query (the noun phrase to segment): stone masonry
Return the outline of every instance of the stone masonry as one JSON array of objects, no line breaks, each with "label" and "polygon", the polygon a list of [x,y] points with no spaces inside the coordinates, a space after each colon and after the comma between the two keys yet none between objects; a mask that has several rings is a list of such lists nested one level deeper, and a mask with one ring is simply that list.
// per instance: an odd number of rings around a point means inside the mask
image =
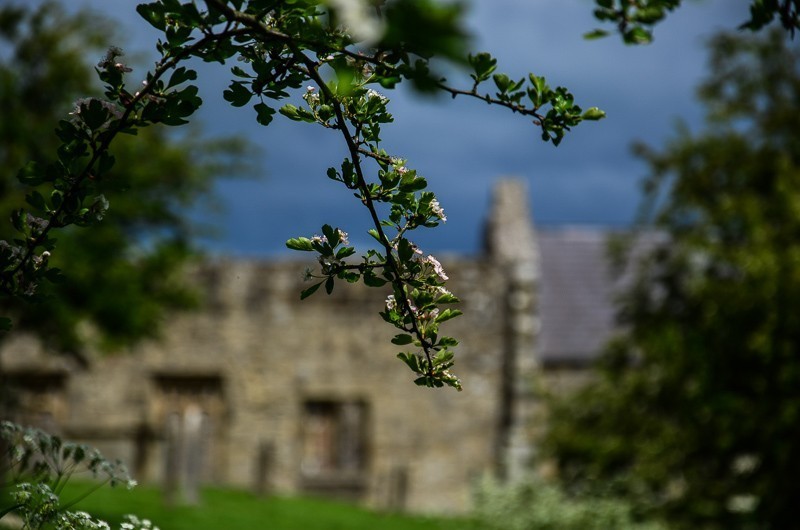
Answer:
[{"label": "stone masonry", "polygon": [[70,438],[96,445],[106,454],[126,460],[138,481],[162,483],[176,501],[196,502],[198,484],[214,482],[269,493],[330,495],[356,500],[374,508],[434,513],[459,512],[469,508],[474,480],[487,472],[511,479],[521,474],[535,455],[532,442],[540,412],[534,381],[541,367],[537,354],[540,255],[522,184],[508,179],[497,184],[486,232],[486,253],[474,258],[441,259],[451,279],[447,287],[461,298],[464,315],[443,325],[446,333],[460,339],[454,370],[463,380],[464,390],[416,388],[406,367],[395,357],[399,348],[389,343],[396,330],[379,319],[387,291],[341,282],[330,297],[321,292],[300,302],[305,262],[222,260],[202,265],[194,274],[205,293],[206,304],[201,312],[176,315],[165,324],[162,338],[109,357],[92,356],[89,368],[74,367],[66,359],[44,352],[30,337],[11,337],[0,351],[4,385],[15,389],[16,403],[5,411],[4,416],[37,424]]}]

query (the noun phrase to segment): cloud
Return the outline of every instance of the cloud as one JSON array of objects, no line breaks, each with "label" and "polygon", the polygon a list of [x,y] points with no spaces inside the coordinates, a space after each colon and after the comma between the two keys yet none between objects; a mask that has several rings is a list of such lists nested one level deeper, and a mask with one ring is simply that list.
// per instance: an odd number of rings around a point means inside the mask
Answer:
[{"label": "cloud", "polygon": [[[702,110],[694,101],[694,88],[705,71],[703,39],[718,27],[735,28],[747,15],[747,0],[688,1],[656,29],[655,43],[642,47],[626,47],[613,37],[598,41],[585,41],[580,35],[598,26],[591,13],[593,2],[586,0],[474,0],[467,23],[474,34],[475,49],[490,51],[499,58],[499,69],[521,78],[530,71],[546,76],[551,85],[567,85],[582,107],[599,106],[608,112],[607,120],[583,124],[570,133],[559,148],[542,143],[533,124],[502,109],[460,98],[421,98],[402,90],[389,94],[396,122],[383,128],[386,150],[409,159],[409,164],[426,176],[448,212],[448,225],[422,238],[435,250],[476,251],[491,183],[501,175],[517,175],[528,179],[536,217],[544,223],[573,223],[620,224],[631,218],[638,202],[638,181],[646,168],[630,154],[629,144],[639,139],[657,145],[670,137],[678,117],[696,128],[702,121]],[[228,204],[229,213],[221,220],[226,236],[214,248],[239,254],[274,254],[284,252],[284,239],[315,230],[324,222],[343,225],[357,239],[356,226],[366,229],[364,208],[345,191],[339,191],[325,175],[325,167],[339,164],[344,153],[337,133],[277,118],[267,129],[257,125],[252,109],[232,109],[221,99],[229,68],[202,64],[200,85],[205,104],[199,115],[210,134],[241,134],[264,146],[264,179],[219,184],[219,192]],[[136,50],[153,49],[154,33],[134,12],[136,1],[83,0],[123,22]]]}]

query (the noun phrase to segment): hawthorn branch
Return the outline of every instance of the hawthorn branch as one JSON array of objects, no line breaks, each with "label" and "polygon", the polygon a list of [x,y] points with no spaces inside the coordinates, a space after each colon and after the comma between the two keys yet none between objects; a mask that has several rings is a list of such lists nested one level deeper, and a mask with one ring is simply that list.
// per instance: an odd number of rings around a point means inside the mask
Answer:
[{"label": "hawthorn branch", "polygon": [[[337,128],[341,131],[352,159],[357,179],[357,186],[363,198],[363,202],[369,211],[374,226],[379,236],[380,241],[386,252],[386,260],[393,277],[392,282],[402,296],[401,302],[405,313],[410,316],[411,330],[420,342],[427,361],[427,376],[433,376],[433,361],[431,355],[432,344],[426,339],[419,326],[410,301],[406,292],[401,269],[394,257],[392,244],[385,233],[373,201],[360,161],[360,148],[350,133],[340,102],[330,90],[318,71],[318,64],[303,53],[294,39],[284,34],[273,31],[256,18],[235,10],[218,0],[207,0],[208,3],[223,12],[232,20],[236,20],[264,37],[281,39],[305,67],[305,74],[316,82],[328,99],[334,103],[333,108],[336,116]],[[342,50],[334,50],[343,53]]]}]

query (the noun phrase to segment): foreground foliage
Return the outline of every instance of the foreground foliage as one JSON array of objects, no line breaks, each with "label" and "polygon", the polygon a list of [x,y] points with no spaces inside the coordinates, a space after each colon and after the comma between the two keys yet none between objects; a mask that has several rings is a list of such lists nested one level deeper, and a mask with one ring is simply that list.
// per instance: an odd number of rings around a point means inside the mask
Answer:
[{"label": "foreground foliage", "polygon": [[[195,255],[190,240],[199,227],[185,216],[189,207],[207,203],[213,179],[247,170],[248,152],[244,141],[227,138],[204,140],[197,128],[181,138],[170,137],[164,128],[149,128],[136,137],[120,138],[108,153],[118,161],[103,180],[93,180],[93,204],[99,207],[107,197],[113,197],[114,207],[102,222],[88,230],[77,226],[66,227],[58,233],[58,251],[49,250],[43,268],[49,268],[48,277],[57,282],[42,282],[21,300],[0,294],[0,305],[5,316],[12,316],[16,329],[34,332],[48,348],[80,358],[87,344],[109,351],[144,337],[156,335],[165,312],[189,308],[196,304],[195,296],[180,274],[184,265]],[[16,178],[16,170],[30,160],[34,167],[47,167],[60,144],[53,127],[69,112],[100,93],[94,67],[115,35],[111,21],[85,11],[70,13],[49,1],[34,8],[21,4],[0,5],[0,105],[3,116],[0,129],[0,238],[10,242],[21,236],[7,220],[26,202],[39,208],[58,203],[65,195],[49,181],[33,188]],[[41,225],[42,221],[15,214],[15,219]],[[67,269],[69,282],[58,273]],[[0,255],[9,248],[0,242]]]},{"label": "foreground foliage", "polygon": [[395,530],[410,529],[427,530],[464,528],[465,521],[373,513],[367,510],[337,502],[309,499],[262,498],[245,492],[219,489],[207,489],[202,493],[203,503],[199,506],[164,506],[163,494],[155,487],[140,487],[127,492],[136,485],[121,462],[110,462],[97,450],[89,446],[66,441],[37,429],[27,428],[8,422],[1,422],[0,428],[0,529],[9,522],[9,514],[20,517],[24,530],[52,528],[67,530],[108,530],[115,527],[124,530],[190,529],[195,530],[227,528],[325,529],[375,529]]},{"label": "foreground foliage", "polygon": [[622,303],[622,317],[631,330],[608,349],[598,380],[554,413],[551,442],[562,465],[563,475],[578,485],[614,481],[618,492],[636,500],[639,508],[664,515],[683,528],[780,529],[796,527],[797,478],[800,468],[800,282],[800,49],[774,33],[758,40],[721,35],[712,42],[712,73],[699,92],[709,111],[709,130],[696,138],[685,132],[662,152],[640,149],[652,167],[652,177],[646,182],[652,226],[669,237],[641,262],[635,282]]}]

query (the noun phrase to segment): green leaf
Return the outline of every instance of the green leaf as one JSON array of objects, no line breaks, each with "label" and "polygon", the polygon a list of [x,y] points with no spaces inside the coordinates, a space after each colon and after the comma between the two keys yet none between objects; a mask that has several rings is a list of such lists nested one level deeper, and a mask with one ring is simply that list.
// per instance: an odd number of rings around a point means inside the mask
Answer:
[{"label": "green leaf", "polygon": [[381,238],[379,233],[376,228],[372,228],[368,230],[368,234],[381,244],[382,244],[383,246],[384,242]]},{"label": "green leaf", "polygon": [[80,134],[78,130],[75,125],[71,122],[66,120],[60,120],[58,127],[56,131],[56,134],[61,141],[65,143],[69,143],[74,140],[78,138]]},{"label": "green leaf", "polygon": [[294,121],[301,121],[302,119],[298,114],[298,107],[292,104],[286,104],[279,109],[280,114],[285,116]]},{"label": "green leaf", "polygon": [[51,194],[50,198],[52,206],[57,209],[63,201],[63,193],[59,190],[54,190]]},{"label": "green leaf", "polygon": [[641,27],[633,27],[633,28],[625,32],[623,36],[624,42],[627,44],[644,44],[652,42],[652,33],[649,31]]},{"label": "green leaf", "polygon": [[396,345],[407,345],[413,343],[413,337],[408,334],[398,334],[390,341]]},{"label": "green leaf", "polygon": [[584,120],[592,121],[596,121],[602,119],[606,117],[606,113],[602,110],[597,107],[591,107],[585,111],[581,117]]},{"label": "green leaf", "polygon": [[43,211],[45,210],[46,206],[45,200],[41,193],[35,190],[34,189],[31,193],[27,194],[25,198],[26,202],[38,210]]},{"label": "green leaf", "polygon": [[254,107],[257,113],[257,122],[262,125],[265,126],[269,125],[273,119],[274,113],[275,115],[275,110],[263,103],[257,103]]},{"label": "green leaf", "polygon": [[38,163],[33,161],[30,161],[20,169],[17,175],[17,179],[23,184],[30,186],[35,186],[41,184],[46,180],[43,174],[44,173]]},{"label": "green leaf", "polygon": [[338,245],[340,239],[339,236],[339,231],[327,224],[322,226],[322,231],[328,242],[331,247],[334,247]]},{"label": "green leaf", "polygon": [[178,85],[188,80],[193,80],[197,79],[197,75],[196,71],[188,69],[185,67],[178,67],[173,73],[168,82],[167,87],[168,88]]},{"label": "green leaf", "polygon": [[360,278],[360,274],[358,272],[345,270],[339,273],[339,277],[346,280],[349,283],[354,283],[358,282]]},{"label": "green leaf", "polygon": [[450,293],[448,293],[436,298],[435,303],[440,304],[457,303],[461,301],[457,297]]},{"label": "green leaf", "polygon": [[330,179],[338,181],[341,181],[342,179],[335,168],[330,166],[327,170],[326,174]]},{"label": "green leaf", "polygon": [[92,130],[96,130],[103,126],[107,122],[110,117],[108,110],[106,109],[98,99],[90,99],[88,103],[81,104],[79,115],[81,120]]},{"label": "green leaf", "polygon": [[298,238],[293,238],[286,241],[286,246],[291,249],[301,251],[312,251],[314,250],[310,239],[305,237]]},{"label": "green leaf", "polygon": [[453,347],[458,345],[458,341],[454,338],[444,336],[439,339],[438,346],[447,347]]},{"label": "green leaf", "polygon": [[301,292],[300,299],[303,300],[308,297],[310,296],[317,291],[322,284],[324,282],[319,282],[306,289]]},{"label": "green leaf", "polygon": [[588,32],[583,35],[583,38],[587,40],[593,40],[605,37],[609,35],[609,31],[599,29],[595,29],[595,30]]},{"label": "green leaf", "polygon": [[417,177],[412,175],[413,176],[404,177],[399,187],[400,191],[407,193],[411,193],[417,191],[424,190],[427,186],[427,182],[425,178],[421,177]]},{"label": "green leaf", "polygon": [[154,27],[159,30],[164,31],[166,27],[164,12],[164,7],[158,2],[154,2],[149,4],[141,4],[136,7],[136,10],[138,14]]},{"label": "green leaf", "polygon": [[334,278],[333,276],[329,276],[327,280],[325,282],[325,288],[326,292],[330,295],[332,293],[334,286]]},{"label": "green leaf", "polygon": [[[433,360],[436,368],[441,369],[445,369],[450,366],[452,366],[452,361],[454,357],[454,352],[445,349],[438,352]],[[449,366],[442,366],[442,365],[448,364],[449,362]]]},{"label": "green leaf", "polygon": [[451,319],[456,317],[462,314],[461,310],[453,309],[445,309],[436,317],[435,321],[438,323],[444,322]]},{"label": "green leaf", "polygon": [[410,261],[414,254],[414,250],[412,245],[408,239],[402,238],[398,243],[398,256],[401,262],[406,262]]},{"label": "green leaf", "polygon": [[66,278],[63,274],[60,269],[56,268],[50,268],[44,273],[45,278],[52,283],[56,284],[60,284],[66,282]]},{"label": "green leaf", "polygon": [[377,276],[372,272],[368,270],[363,276],[364,283],[368,286],[373,287],[381,287],[385,285],[388,281]]},{"label": "green leaf", "polygon": [[342,260],[354,254],[355,252],[355,248],[353,247],[342,247],[337,251],[336,255],[336,259]]},{"label": "green leaf", "polygon": [[247,104],[253,96],[252,92],[240,82],[234,81],[223,93],[223,98],[231,103],[234,107],[241,107]]},{"label": "green leaf", "polygon": [[115,157],[106,151],[102,151],[100,155],[98,165],[98,172],[101,176],[111,170],[115,163]]},{"label": "green leaf", "polygon": [[468,61],[475,71],[475,74],[470,76],[475,80],[479,82],[488,79],[491,74],[493,73],[496,68],[497,60],[488,53],[482,52],[475,55],[468,55]]},{"label": "green leaf", "polygon": [[419,358],[415,355],[411,353],[403,352],[397,353],[397,357],[405,363],[410,369],[416,373],[419,373],[423,371],[419,364]]},{"label": "green leaf", "polygon": [[507,92],[512,83],[511,79],[507,75],[503,74],[493,74],[493,79],[500,93],[503,93]]}]

